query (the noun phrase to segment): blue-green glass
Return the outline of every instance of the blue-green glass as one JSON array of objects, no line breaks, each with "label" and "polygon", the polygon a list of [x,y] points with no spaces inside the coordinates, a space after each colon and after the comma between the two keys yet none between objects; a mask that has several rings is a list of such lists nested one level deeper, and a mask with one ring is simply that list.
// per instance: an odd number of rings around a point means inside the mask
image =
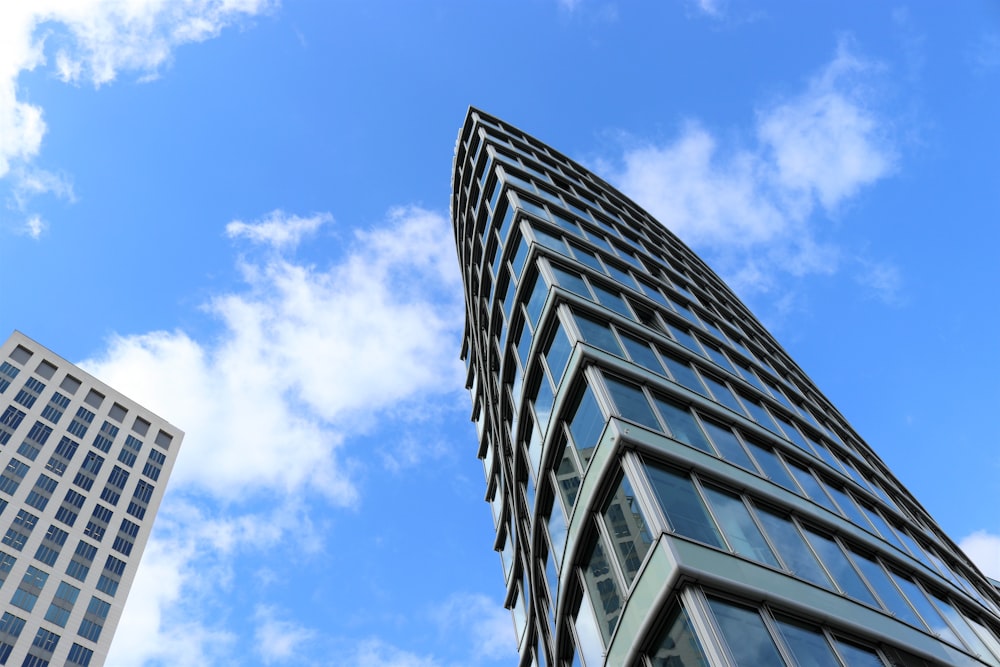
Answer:
[{"label": "blue-green glass", "polygon": [[649,465],[646,470],[661,507],[674,532],[718,548],[724,548],[720,535],[692,482],[689,477],[669,470]]},{"label": "blue-green glass", "polygon": [[809,470],[795,463],[790,463],[789,468],[797,481],[804,491],[807,497],[834,513],[839,513],[837,509],[829,497]]},{"label": "blue-green glass", "polygon": [[574,313],[575,320],[578,328],[585,342],[617,356],[624,356],[620,346],[609,325],[605,322],[598,321],[587,316],[578,313]]},{"label": "blue-green glass", "polygon": [[683,608],[676,606],[668,616],[664,631],[649,650],[648,657],[652,667],[708,667],[710,666],[695,632]]},{"label": "blue-green glass", "polygon": [[832,538],[807,528],[805,532],[807,539],[841,590],[851,597],[876,607],[878,603],[850,562],[846,554]]},{"label": "blue-green glass", "polygon": [[637,573],[645,556],[652,544],[652,537],[642,510],[627,476],[623,475],[618,487],[609,500],[602,514],[604,522],[617,547],[615,554],[626,579],[626,585],[630,585]]},{"label": "blue-green glass", "polygon": [[695,420],[690,410],[668,399],[654,395],[654,403],[673,438],[713,455],[716,453]]},{"label": "blue-green glass", "polygon": [[741,405],[736,399],[734,395],[724,383],[711,376],[706,374],[704,377],[705,382],[708,386],[718,402],[741,415],[746,414]]},{"label": "blue-green glass", "polygon": [[747,453],[730,427],[708,420],[703,420],[707,432],[724,459],[749,471],[756,473],[756,469]]},{"label": "blue-green glass", "polygon": [[657,357],[647,342],[632,337],[619,331],[619,335],[628,354],[632,361],[657,374],[663,376],[664,374],[663,369]]},{"label": "blue-green glass", "polygon": [[852,559],[880,599],[883,607],[897,618],[916,627],[924,627],[912,608],[889,578],[887,574],[880,564],[871,557],[851,550],[850,554]]},{"label": "blue-green glass", "polygon": [[909,601],[933,632],[943,639],[961,647],[961,642],[920,588],[908,577],[892,570],[891,576]]},{"label": "blue-green glass", "polygon": [[759,614],[756,610],[734,605],[726,601],[710,598],[709,603],[723,636],[738,667],[778,667],[785,664]]},{"label": "blue-green glass", "polygon": [[561,380],[570,356],[572,349],[564,331],[560,325],[554,332],[548,344],[544,353],[545,358],[554,383],[558,387]]},{"label": "blue-green glass", "polygon": [[701,381],[689,364],[671,355],[660,350],[660,354],[674,380],[679,384],[703,396],[708,396],[705,388]]},{"label": "blue-green glass", "polygon": [[606,385],[614,403],[622,417],[656,430],[662,429],[653,412],[648,399],[639,386],[609,376],[605,376]]},{"label": "blue-green glass", "polygon": [[783,639],[798,664],[810,667],[841,667],[829,644],[819,628],[792,619],[779,617],[776,622]]},{"label": "blue-green glass", "polygon": [[788,518],[758,507],[758,516],[772,542],[777,549],[779,555],[791,572],[798,577],[828,589],[833,588],[829,579],[795,525]]},{"label": "blue-green glass", "polygon": [[606,289],[596,283],[593,287],[599,302],[604,306],[630,319],[632,318],[632,314],[624,300],[618,293]]},{"label": "blue-green glass", "polygon": [[735,552],[748,558],[776,567],[781,567],[743,501],[739,496],[711,487],[705,487],[705,494],[728,542]]},{"label": "blue-green glass", "polygon": [[835,642],[837,650],[844,661],[849,667],[884,667],[885,664],[873,650],[838,639]]},{"label": "blue-green glass", "polygon": [[597,403],[591,388],[587,386],[581,395],[578,403],[569,420],[569,429],[584,466],[588,464],[606,424],[606,420]]},{"label": "blue-green glass", "polygon": [[562,287],[589,300],[593,299],[586,284],[580,276],[575,272],[564,269],[556,264],[551,265],[552,270],[555,275],[557,284]]}]

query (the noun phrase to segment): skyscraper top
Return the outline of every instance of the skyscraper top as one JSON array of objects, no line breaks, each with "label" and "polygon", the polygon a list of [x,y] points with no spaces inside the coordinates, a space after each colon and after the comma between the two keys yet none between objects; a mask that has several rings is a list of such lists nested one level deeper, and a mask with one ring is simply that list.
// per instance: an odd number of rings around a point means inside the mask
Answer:
[{"label": "skyscraper top", "polygon": [[1000,664],[1000,621],[996,591],[723,281],[666,227],[590,171],[514,127],[473,107],[457,141],[451,210],[467,305],[463,350],[487,487],[506,590],[523,665],[877,665]]}]

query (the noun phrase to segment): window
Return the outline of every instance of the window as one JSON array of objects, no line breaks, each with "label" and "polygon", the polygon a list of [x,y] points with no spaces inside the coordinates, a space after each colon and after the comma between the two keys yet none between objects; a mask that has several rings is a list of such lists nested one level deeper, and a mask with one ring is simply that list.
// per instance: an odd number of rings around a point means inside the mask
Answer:
[{"label": "window", "polygon": [[793,522],[790,518],[762,508],[758,508],[758,516],[767,533],[789,571],[796,576],[828,589],[832,588],[829,579]]},{"label": "window", "polygon": [[64,628],[80,591],[79,589],[65,582],[60,582],[59,586],[52,602],[45,616],[46,620],[59,626]]},{"label": "window", "polygon": [[756,561],[775,567],[781,567],[744,502],[739,496],[726,491],[705,486],[705,495],[728,541],[735,552]]},{"label": "window", "polygon": [[718,548],[724,548],[718,531],[689,476],[667,469],[647,464],[646,470],[661,507],[673,531],[679,534]]},{"label": "window", "polygon": [[599,408],[591,388],[586,386],[568,420],[570,432],[575,446],[580,453],[584,468],[589,461],[606,424],[606,420]]},{"label": "window", "polygon": [[768,632],[760,615],[756,610],[737,605],[719,599],[709,598],[709,604],[724,638],[738,666],[781,665],[785,664],[778,651],[773,639]]},{"label": "window", "polygon": [[617,547],[614,551],[626,580],[626,585],[631,585],[653,541],[644,514],[627,477],[623,475],[615,491],[608,501],[602,513],[603,522]]},{"label": "window", "polygon": [[686,613],[682,607],[676,605],[667,615],[666,627],[663,632],[650,650],[649,657],[653,667],[709,667],[708,661]]},{"label": "window", "polygon": [[606,385],[619,414],[624,418],[658,431],[662,430],[652,410],[648,399],[640,387],[628,382],[609,376],[605,376]]},{"label": "window", "polygon": [[670,435],[677,440],[715,456],[715,453],[693,415],[689,409],[675,402],[654,394],[654,402],[669,430]]}]

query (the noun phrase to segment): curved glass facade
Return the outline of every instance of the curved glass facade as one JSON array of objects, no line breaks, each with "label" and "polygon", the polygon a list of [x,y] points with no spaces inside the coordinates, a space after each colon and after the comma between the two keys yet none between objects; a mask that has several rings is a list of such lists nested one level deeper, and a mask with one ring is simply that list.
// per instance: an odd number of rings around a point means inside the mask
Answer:
[{"label": "curved glass facade", "polygon": [[523,666],[858,665],[1000,665],[1000,621],[997,592],[723,282],[673,234],[600,178],[523,132],[472,108],[457,142],[451,207],[467,305],[463,350],[496,541]]}]

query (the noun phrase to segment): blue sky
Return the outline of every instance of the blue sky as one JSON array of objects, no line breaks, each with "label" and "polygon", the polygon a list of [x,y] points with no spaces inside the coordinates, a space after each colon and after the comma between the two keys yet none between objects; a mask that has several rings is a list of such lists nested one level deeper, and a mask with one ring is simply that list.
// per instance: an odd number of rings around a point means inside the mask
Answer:
[{"label": "blue sky", "polygon": [[433,667],[510,665],[514,651],[512,622],[501,606],[502,580],[458,355],[462,323],[460,284],[447,215],[454,141],[469,104],[506,119],[594,169],[664,221],[722,274],[937,520],[989,574],[1000,578],[1000,461],[994,420],[1000,408],[1000,275],[995,254],[1000,242],[1000,5],[994,2],[801,3],[712,0],[633,3],[592,0],[445,1],[39,0],[0,6],[0,331],[21,330],[164,416],[188,433],[109,658],[109,665],[333,665]]}]

